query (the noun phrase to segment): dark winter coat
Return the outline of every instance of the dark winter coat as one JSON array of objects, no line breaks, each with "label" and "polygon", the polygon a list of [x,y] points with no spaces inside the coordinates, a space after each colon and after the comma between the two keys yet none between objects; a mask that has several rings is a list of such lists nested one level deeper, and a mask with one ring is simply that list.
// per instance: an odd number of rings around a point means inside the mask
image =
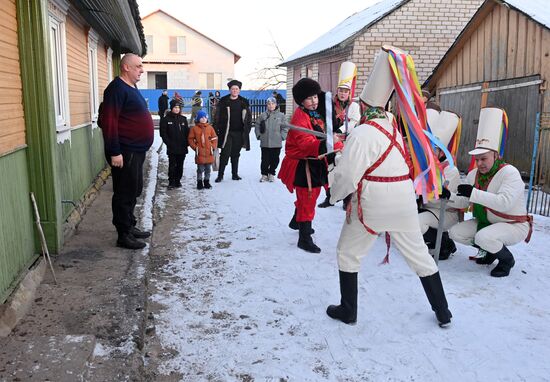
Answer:
[{"label": "dark winter coat", "polygon": [[160,125],[160,134],[163,141],[167,147],[167,153],[170,155],[174,154],[177,155],[188,154],[188,139],[189,129],[187,119],[186,117],[179,114],[175,114],[171,112],[167,112],[165,118],[162,119]]},{"label": "dark winter coat", "polygon": [[[217,114],[215,124],[215,129],[219,140],[218,147],[223,148],[225,143],[226,137],[229,132],[230,110],[229,101],[230,103],[230,95],[226,95],[220,99],[217,109]],[[248,152],[250,149],[250,142],[249,135],[251,128],[251,114],[248,100],[245,97],[237,96],[241,103],[242,114],[242,118],[244,126],[243,131],[243,146]]]},{"label": "dark winter coat", "polygon": [[158,115],[162,117],[161,118],[165,115],[165,111],[168,109],[169,105],[169,97],[166,95],[163,94],[159,97],[158,102]]}]

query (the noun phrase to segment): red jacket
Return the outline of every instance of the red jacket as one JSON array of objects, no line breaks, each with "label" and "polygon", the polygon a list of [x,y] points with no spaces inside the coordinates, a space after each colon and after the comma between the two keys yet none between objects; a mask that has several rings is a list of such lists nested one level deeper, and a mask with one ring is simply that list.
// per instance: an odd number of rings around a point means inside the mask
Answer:
[{"label": "red jacket", "polygon": [[[280,171],[278,176],[292,194],[295,187],[295,181],[297,177],[297,171],[301,160],[305,163],[306,158],[316,158],[319,154],[319,148],[323,141],[319,140],[316,136],[296,131],[291,129],[288,133],[285,146],[285,156],[282,162]],[[290,124],[309,129],[314,130],[310,117],[303,109],[299,108],[295,111]],[[322,162],[326,171],[326,160],[308,159],[312,166],[318,165]],[[312,183],[317,183],[326,184],[326,174],[321,174],[321,179],[312,179]],[[324,130],[324,123],[320,120],[316,120],[323,130]]]}]

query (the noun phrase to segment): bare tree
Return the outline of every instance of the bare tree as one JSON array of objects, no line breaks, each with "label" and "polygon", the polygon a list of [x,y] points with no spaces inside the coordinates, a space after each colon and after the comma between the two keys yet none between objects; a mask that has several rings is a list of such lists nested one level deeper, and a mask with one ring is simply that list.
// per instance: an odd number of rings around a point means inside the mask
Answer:
[{"label": "bare tree", "polygon": [[276,55],[269,57],[265,57],[263,61],[263,66],[250,74],[263,82],[259,85],[258,90],[264,90],[270,88],[278,89],[286,85],[286,69],[278,66],[278,64],[284,61],[284,57],[271,31],[269,31],[272,41],[271,47],[276,51]]}]

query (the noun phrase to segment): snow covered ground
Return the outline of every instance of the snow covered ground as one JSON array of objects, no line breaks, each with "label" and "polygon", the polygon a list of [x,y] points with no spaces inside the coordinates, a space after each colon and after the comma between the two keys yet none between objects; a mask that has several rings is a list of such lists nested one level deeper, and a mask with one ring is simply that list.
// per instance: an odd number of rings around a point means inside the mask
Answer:
[{"label": "snow covered ground", "polygon": [[[255,140],[251,152],[242,152],[240,169],[241,181],[231,181],[229,167],[223,183],[213,183],[213,190],[195,190],[195,165],[190,154],[186,160],[183,189],[167,191],[162,186],[156,196],[161,218],[172,215],[175,221],[169,228],[170,243],[165,243],[171,259],[150,278],[156,291],[149,299],[160,308],[155,313],[156,334],[161,344],[172,355],[163,359],[158,369],[159,374],[187,381],[415,381],[550,381],[550,297],[549,258],[546,254],[550,245],[550,219],[536,216],[535,230],[530,244],[521,243],[511,248],[517,262],[509,277],[498,279],[489,276],[490,266],[480,266],[467,259],[475,250],[458,245],[458,252],[447,261],[440,262],[440,270],[453,318],[451,328],[439,329],[417,276],[409,269],[401,256],[392,248],[389,265],[379,265],[385,253],[385,241],[380,237],[369,256],[364,259],[359,277],[358,322],[354,327],[329,319],[325,313],[327,305],[340,302],[335,248],[345,216],[340,203],[334,207],[316,210],[314,241],[322,248],[321,254],[306,253],[296,247],[298,233],[286,227],[293,213],[293,197],[280,182],[259,184],[259,147]],[[166,173],[159,170],[159,183],[166,183]],[[166,163],[165,152],[159,157],[159,166]]]}]

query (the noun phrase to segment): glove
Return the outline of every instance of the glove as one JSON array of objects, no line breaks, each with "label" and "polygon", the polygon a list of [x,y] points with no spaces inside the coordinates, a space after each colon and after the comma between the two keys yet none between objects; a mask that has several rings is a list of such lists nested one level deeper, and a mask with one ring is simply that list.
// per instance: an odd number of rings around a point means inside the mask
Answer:
[{"label": "glove", "polygon": [[457,194],[458,196],[462,196],[470,198],[472,191],[474,187],[472,185],[466,184],[465,184],[458,185],[458,189],[457,187],[458,192]]},{"label": "glove", "polygon": [[335,159],[336,155],[336,153],[334,152],[331,153],[326,155],[327,160],[328,164],[334,164]]},{"label": "glove", "polygon": [[[438,196],[442,199],[450,199],[451,194],[449,190],[447,188],[443,187],[442,188],[442,193]],[[471,191],[470,192],[471,194]]]}]

